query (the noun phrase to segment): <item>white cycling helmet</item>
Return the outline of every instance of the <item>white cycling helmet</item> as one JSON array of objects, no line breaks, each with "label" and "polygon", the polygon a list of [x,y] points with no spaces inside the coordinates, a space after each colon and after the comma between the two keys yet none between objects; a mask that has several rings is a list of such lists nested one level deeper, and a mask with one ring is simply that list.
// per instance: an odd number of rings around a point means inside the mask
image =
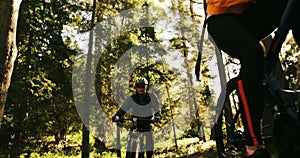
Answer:
[{"label": "white cycling helmet", "polygon": [[143,78],[140,78],[136,80],[135,85],[148,85],[148,83],[147,79]]}]

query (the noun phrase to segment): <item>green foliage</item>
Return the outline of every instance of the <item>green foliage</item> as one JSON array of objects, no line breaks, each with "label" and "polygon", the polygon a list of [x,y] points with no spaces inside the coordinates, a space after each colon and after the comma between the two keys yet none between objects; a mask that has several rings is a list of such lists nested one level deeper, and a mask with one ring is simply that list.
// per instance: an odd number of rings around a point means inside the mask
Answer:
[{"label": "green foliage", "polygon": [[[80,33],[87,32],[100,22],[112,17],[123,10],[143,7],[146,1],[123,0],[119,1],[103,0],[97,3],[95,11],[90,1],[62,0],[23,0],[19,15],[17,39],[19,52],[12,78],[11,86],[8,95],[4,118],[0,131],[0,157],[25,157],[28,153],[32,157],[80,157],[82,135],[81,130],[82,124],[74,105],[74,97],[72,93],[72,70],[74,66],[74,61],[79,49],[78,43],[74,43],[75,36],[73,31]],[[113,83],[125,88],[119,90],[122,95],[128,88],[130,93],[134,93],[133,83],[139,77],[146,77],[149,81],[151,86],[159,85],[156,90],[162,93],[158,95],[163,105],[161,119],[156,128],[160,128],[172,121],[175,116],[185,119],[190,119],[188,112],[179,110],[179,106],[188,106],[191,111],[198,109],[200,121],[204,118],[202,114],[208,110],[208,106],[213,94],[209,81],[216,77],[211,75],[207,63],[212,58],[203,56],[201,72],[203,83],[193,90],[192,69],[187,69],[194,66],[197,54],[197,41],[185,38],[196,32],[195,28],[187,26],[184,17],[180,17],[181,24],[172,29],[178,36],[167,41],[168,46],[180,53],[185,60],[180,66],[187,68],[186,71],[181,71],[167,63],[168,59],[178,61],[176,57],[169,57],[170,50],[166,50],[160,37],[163,32],[158,32],[155,27],[145,27],[124,32],[117,38],[111,39],[110,35],[119,33],[110,28],[109,32],[103,32],[95,35],[95,52],[101,51],[102,55],[99,61],[95,61],[97,67],[95,87],[97,97],[106,115],[94,119],[98,121],[104,117],[111,117],[119,107],[118,103],[124,100],[128,96],[121,96],[119,101],[113,97]],[[184,156],[191,151],[202,152],[199,141],[189,142],[187,138],[192,138],[198,135],[196,120],[183,135],[179,136],[181,144],[177,152],[173,142],[168,142],[169,148],[158,149],[155,154],[159,157],[174,157]],[[289,87],[297,87],[296,74],[299,69],[299,48],[291,41],[287,43],[291,47],[287,50],[282,58],[286,68],[286,75],[289,82]],[[100,142],[92,138],[90,139],[91,157],[116,157],[116,153]],[[178,1],[172,0],[172,7],[190,15],[189,1]],[[165,15],[145,15],[143,19],[137,22],[133,19],[122,19],[128,23],[142,23]],[[171,129],[167,133],[157,133],[165,140],[172,140]],[[215,50],[209,40],[205,40],[205,46],[204,51],[210,51]],[[149,51],[148,56],[143,56],[133,48],[139,48],[144,51]],[[91,17],[93,10],[96,14],[95,21],[91,22]],[[125,58],[123,63],[116,64],[125,54]],[[127,135],[122,135],[121,139],[126,140]],[[113,80],[113,75],[122,76]],[[176,126],[183,126],[185,122],[181,122]],[[75,87],[74,91],[84,91]],[[160,43],[161,45],[151,45],[151,43]],[[130,69],[138,65],[134,71]],[[202,105],[196,108],[192,105]],[[113,26],[113,21],[108,25]],[[108,45],[104,49],[102,45]],[[128,74],[123,72],[133,72]]]},{"label": "green foliage", "polygon": [[283,50],[281,54],[281,60],[282,66],[284,70],[284,76],[287,81],[287,87],[284,88],[295,89],[299,88],[300,78],[299,80],[300,68],[300,53],[300,49],[298,45],[297,45],[295,41],[291,36],[286,42],[286,46],[285,44],[282,50]]},{"label": "green foliage", "polygon": [[64,2],[56,0],[49,3],[45,1],[35,0],[24,0],[21,6],[18,27],[18,34],[17,38],[19,54],[16,62],[11,85],[7,100],[7,105],[4,122],[5,125],[1,129],[1,141],[1,145],[4,146],[10,156],[15,157],[23,151],[32,150],[38,145],[44,145],[39,143],[33,143],[43,139],[44,136],[53,135],[57,143],[64,139],[70,125],[78,126],[79,120],[76,110],[73,103],[71,84],[72,64],[76,52],[73,48],[71,49],[65,44],[61,35],[64,25],[73,22],[69,18],[69,14],[76,9],[81,9],[65,1]]}]

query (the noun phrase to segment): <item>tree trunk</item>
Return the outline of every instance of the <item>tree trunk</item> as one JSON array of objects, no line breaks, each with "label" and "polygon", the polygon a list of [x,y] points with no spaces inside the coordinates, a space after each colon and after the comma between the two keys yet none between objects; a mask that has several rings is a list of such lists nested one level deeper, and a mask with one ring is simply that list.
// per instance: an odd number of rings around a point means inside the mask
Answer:
[{"label": "tree trunk", "polygon": [[0,41],[5,41],[0,43],[0,97],[0,127],[3,118],[5,105],[7,96],[7,93],[10,85],[12,72],[13,72],[14,64],[17,54],[16,37],[17,23],[19,12],[20,5],[22,0],[1,0],[0,3],[0,8],[1,12],[0,17],[1,20],[0,25]]},{"label": "tree trunk", "polygon": [[91,29],[89,33],[89,44],[87,57],[86,70],[85,94],[84,103],[86,103],[85,113],[86,113],[88,119],[86,123],[85,121],[83,126],[82,133],[82,153],[81,157],[84,158],[89,158],[90,154],[89,153],[90,149],[89,146],[90,140],[89,142],[90,133],[89,128],[90,108],[90,90],[91,84],[90,86],[91,76],[91,71],[93,71],[94,67],[92,66],[93,60],[93,56],[92,51],[93,53],[93,49],[94,39],[93,41],[94,36],[93,29],[95,17],[96,7],[96,0],[93,0],[93,6],[91,24]]}]

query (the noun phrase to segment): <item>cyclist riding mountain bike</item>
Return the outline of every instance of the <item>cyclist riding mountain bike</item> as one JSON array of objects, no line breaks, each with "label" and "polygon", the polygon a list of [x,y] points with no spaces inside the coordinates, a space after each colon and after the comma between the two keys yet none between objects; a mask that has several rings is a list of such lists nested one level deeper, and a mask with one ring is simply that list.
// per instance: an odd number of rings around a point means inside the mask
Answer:
[{"label": "cyclist riding mountain bike", "polygon": [[[138,132],[145,132],[146,140],[146,152],[147,158],[151,158],[153,154],[154,145],[153,134],[153,122],[154,122],[158,121],[161,107],[159,100],[156,95],[152,93],[148,93],[148,81],[144,78],[139,78],[135,83],[136,93],[127,98],[126,100],[122,106],[116,113],[112,118],[112,121],[117,121],[122,118],[122,116],[126,114],[126,113],[130,113],[134,118],[137,118],[136,128]],[[126,157],[128,157],[129,153],[130,152],[128,148],[127,147]],[[131,131],[134,130],[132,127]]]},{"label": "cyclist riding mountain bike", "polygon": [[[264,61],[264,53],[260,41],[275,30],[278,25],[285,7],[287,0],[206,0],[207,26],[209,32],[217,46],[223,51],[231,56],[240,60],[241,67],[238,77],[238,90],[240,102],[240,107],[242,110],[242,115],[244,127],[245,138],[247,139],[246,151],[243,157],[258,157],[269,158],[269,153],[264,148],[261,136],[261,121],[263,113],[263,87],[262,83],[263,79]],[[299,45],[300,36],[299,17],[294,17],[294,21],[292,25],[293,34]]]}]

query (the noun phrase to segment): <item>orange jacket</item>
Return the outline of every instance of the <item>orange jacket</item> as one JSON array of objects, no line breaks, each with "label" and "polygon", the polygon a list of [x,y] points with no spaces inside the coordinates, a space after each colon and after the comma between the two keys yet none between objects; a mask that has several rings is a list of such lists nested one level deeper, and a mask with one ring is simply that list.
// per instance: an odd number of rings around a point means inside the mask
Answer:
[{"label": "orange jacket", "polygon": [[256,3],[256,0],[206,0],[207,6],[207,11],[206,11],[208,15],[224,14],[229,13],[240,14],[242,13]]}]

